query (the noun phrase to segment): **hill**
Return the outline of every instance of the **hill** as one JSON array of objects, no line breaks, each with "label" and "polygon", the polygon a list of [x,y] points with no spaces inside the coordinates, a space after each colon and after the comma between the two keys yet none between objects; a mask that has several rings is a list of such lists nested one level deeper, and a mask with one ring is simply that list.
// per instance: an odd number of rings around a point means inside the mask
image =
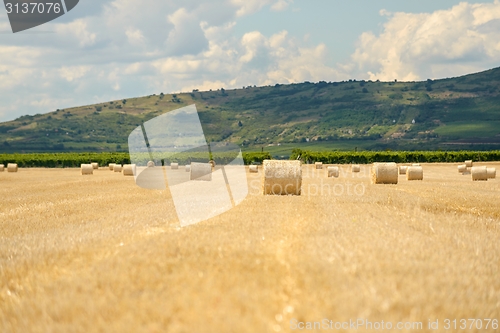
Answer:
[{"label": "hill", "polygon": [[500,67],[483,72],[459,77],[419,82],[379,82],[350,80],[341,82],[325,82],[253,87],[232,90],[202,91],[195,90],[189,93],[151,95],[53,111],[46,114],[27,115],[8,122],[0,123],[0,152],[97,151],[127,151],[127,135],[138,125],[165,112],[195,103],[208,141],[230,141],[238,144],[245,150],[260,150],[264,147],[273,152],[286,154],[293,147],[305,147],[316,150],[385,149],[439,149],[450,150],[467,149],[484,150],[500,148]]}]

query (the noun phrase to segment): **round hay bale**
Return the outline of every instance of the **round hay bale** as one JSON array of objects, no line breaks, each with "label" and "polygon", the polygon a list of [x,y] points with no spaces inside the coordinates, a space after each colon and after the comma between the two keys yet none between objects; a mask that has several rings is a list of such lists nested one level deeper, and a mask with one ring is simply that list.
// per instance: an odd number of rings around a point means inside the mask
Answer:
[{"label": "round hay bale", "polygon": [[321,162],[315,162],[315,169],[322,169],[323,167],[323,163]]},{"label": "round hay bale", "polygon": [[357,165],[352,165],[351,169],[352,173],[359,173],[360,171],[360,165],[359,165],[355,164]]},{"label": "round hay bale", "polygon": [[472,180],[475,181],[486,181],[488,180],[488,176],[487,167],[485,166],[480,166],[478,167],[473,167],[471,168],[471,172]]},{"label": "round hay bale", "polygon": [[81,164],[81,174],[84,175],[93,175],[93,171],[94,169],[92,165],[93,164]]},{"label": "round hay bale", "polygon": [[115,164],[113,170],[115,172],[122,172],[123,167],[122,166],[121,164]]},{"label": "round hay bale", "polygon": [[114,171],[113,170],[115,163],[109,163],[109,165],[108,166],[110,171]]},{"label": "round hay bale", "polygon": [[192,171],[191,170],[191,166],[190,165],[186,165],[185,167],[185,171],[188,172]]},{"label": "round hay bale", "polygon": [[136,173],[136,165],[134,164],[127,164],[123,166],[123,175],[126,176],[134,176]]},{"label": "round hay bale", "polygon": [[420,166],[412,166],[407,168],[406,177],[408,181],[417,180],[423,180],[423,168]]},{"label": "round hay bale", "polygon": [[150,167],[155,167],[155,165],[154,161],[148,161],[147,165],[148,169]]},{"label": "round hay bale", "polygon": [[458,171],[459,173],[463,173],[467,171],[467,166],[464,164],[460,165],[458,165]]},{"label": "round hay bale", "polygon": [[214,169],[216,165],[216,164],[214,160],[210,160],[209,162]]},{"label": "round hay bale", "polygon": [[339,167],[335,166],[330,166],[328,167],[327,168],[327,174],[329,178],[332,177],[338,178],[339,176]]},{"label": "round hay bale", "polygon": [[496,168],[487,168],[487,173],[488,179],[495,179],[496,177]]},{"label": "round hay bale", "polygon": [[302,178],[301,161],[297,160],[288,161],[284,160],[263,160],[262,185],[263,195],[300,195],[301,193]]},{"label": "round hay bale", "polygon": [[256,165],[250,165],[249,168],[249,172],[252,173],[258,173],[258,166]]},{"label": "round hay bale", "polygon": [[4,169],[6,167],[2,164],[0,164],[0,172],[4,172]]},{"label": "round hay bale", "polygon": [[400,166],[399,169],[399,174],[402,175],[406,175],[408,167],[406,166]]},{"label": "round hay bale", "polygon": [[420,166],[420,163],[413,163],[412,166]]},{"label": "round hay bale", "polygon": [[170,164],[172,170],[177,170],[179,167],[178,163],[174,162]]},{"label": "round hay bale", "polygon": [[205,163],[191,162],[190,171],[190,180],[211,181],[212,179],[212,165],[209,163]]},{"label": "round hay bale", "polygon": [[94,169],[98,169],[99,167],[99,163],[94,162],[92,163],[91,164],[93,168]]},{"label": "round hay bale", "polygon": [[465,163],[466,167],[469,168],[473,167],[473,161],[471,160],[466,160]]},{"label": "round hay bale", "polygon": [[391,162],[389,163],[374,163],[371,168],[371,180],[373,184],[398,184],[398,168],[396,163]]},{"label": "round hay bale", "polygon": [[15,173],[18,172],[18,165],[15,163],[8,163],[7,167],[7,171],[11,173]]}]

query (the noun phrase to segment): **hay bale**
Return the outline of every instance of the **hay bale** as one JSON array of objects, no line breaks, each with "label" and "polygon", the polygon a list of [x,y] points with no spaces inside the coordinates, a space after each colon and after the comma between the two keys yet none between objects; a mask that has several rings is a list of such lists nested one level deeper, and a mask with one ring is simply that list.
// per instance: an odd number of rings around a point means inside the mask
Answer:
[{"label": "hay bale", "polygon": [[495,179],[496,177],[496,168],[487,168],[487,173],[488,179]]},{"label": "hay bale", "polygon": [[398,184],[398,168],[396,163],[391,162],[389,163],[374,163],[371,168],[371,180],[373,184]]},{"label": "hay bale", "polygon": [[481,166],[477,167],[472,167],[471,170],[472,180],[475,181],[486,181],[488,180],[488,176],[487,167],[485,166]]},{"label": "hay bale", "polygon": [[122,172],[122,168],[123,168],[121,164],[115,164],[113,170],[115,172]]},{"label": "hay bale", "polygon": [[18,172],[18,165],[15,163],[8,163],[7,167],[7,171],[11,173],[15,173]]},{"label": "hay bale", "polygon": [[473,167],[473,161],[471,160],[466,160],[465,163],[466,167],[469,168]]},{"label": "hay bale", "polygon": [[352,165],[351,168],[352,173],[359,173],[360,171],[360,165],[359,165],[355,164],[357,165]]},{"label": "hay bale", "polygon": [[420,163],[413,163],[412,166],[420,166]]},{"label": "hay bale", "polygon": [[205,163],[191,162],[190,171],[190,180],[209,181],[213,180],[212,179],[212,167],[211,163]]},{"label": "hay bale", "polygon": [[332,177],[338,178],[339,176],[339,167],[335,166],[330,166],[328,167],[327,168],[327,174],[329,178]]},{"label": "hay bale", "polygon": [[134,164],[127,164],[123,166],[123,175],[126,176],[134,176],[136,173],[136,165]]},{"label": "hay bale", "polygon": [[6,167],[2,164],[0,164],[0,172],[4,172],[4,169]]},{"label": "hay bale", "polygon": [[412,166],[407,168],[406,177],[408,181],[417,180],[423,180],[423,168],[420,166]]},{"label": "hay bale", "polygon": [[94,162],[92,163],[91,164],[93,168],[94,169],[98,169],[99,167],[99,163]]},{"label": "hay bale", "polygon": [[323,163],[321,162],[315,162],[315,169],[322,169],[323,167]]},{"label": "hay bale", "polygon": [[300,195],[301,193],[302,178],[301,161],[297,160],[290,161],[282,160],[263,160],[262,185],[263,195]]},{"label": "hay bale", "polygon": [[406,175],[408,167],[406,166],[400,166],[399,169],[399,174],[402,175]]},{"label": "hay bale", "polygon": [[465,173],[467,170],[467,166],[464,164],[460,165],[458,165],[458,172],[461,173]]},{"label": "hay bale", "polygon": [[147,165],[148,169],[150,167],[155,167],[155,165],[154,161],[148,161]]},{"label": "hay bale", "polygon": [[170,165],[172,170],[177,170],[179,167],[178,163],[172,162]]},{"label": "hay bale", "polygon": [[92,165],[93,164],[81,164],[81,174],[84,175],[93,175],[93,171],[94,169]]},{"label": "hay bale", "polygon": [[191,170],[191,166],[190,165],[186,165],[185,167],[185,171],[188,172],[192,171]]},{"label": "hay bale", "polygon": [[258,166],[256,165],[250,165],[249,168],[249,172],[252,173],[258,173]]},{"label": "hay bale", "polygon": [[210,160],[209,162],[214,169],[216,165],[216,164],[214,160]]},{"label": "hay bale", "polygon": [[114,171],[113,170],[115,163],[109,163],[109,165],[108,166],[110,171]]}]

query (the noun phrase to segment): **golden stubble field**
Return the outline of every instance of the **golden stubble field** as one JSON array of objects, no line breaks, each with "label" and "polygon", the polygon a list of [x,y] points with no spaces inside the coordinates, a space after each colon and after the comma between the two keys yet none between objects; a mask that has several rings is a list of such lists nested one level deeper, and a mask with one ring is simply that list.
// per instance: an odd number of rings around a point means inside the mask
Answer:
[{"label": "golden stubble field", "polygon": [[[326,178],[326,169],[314,171],[312,166],[303,166],[303,196],[260,196],[260,174],[247,174],[251,192],[242,204],[220,216],[180,229],[169,192],[145,190],[136,186],[133,179],[103,168],[95,171],[93,176],[81,176],[78,169],[20,169],[17,174],[0,173],[0,332],[294,332],[294,323],[330,320],[337,322],[362,319],[372,322],[423,322],[423,329],[403,329],[398,332],[427,331],[428,320],[439,320],[439,332],[444,332],[444,319],[500,319],[500,184],[498,179],[478,183],[457,173],[457,164],[424,164],[424,181],[409,182],[401,175],[399,185],[370,185],[368,167],[363,165],[360,175],[352,175],[344,165],[339,179]],[[361,327],[336,330],[354,332],[375,331]],[[486,329],[466,331],[493,332],[492,326]],[[500,163],[486,163],[500,170]]]}]

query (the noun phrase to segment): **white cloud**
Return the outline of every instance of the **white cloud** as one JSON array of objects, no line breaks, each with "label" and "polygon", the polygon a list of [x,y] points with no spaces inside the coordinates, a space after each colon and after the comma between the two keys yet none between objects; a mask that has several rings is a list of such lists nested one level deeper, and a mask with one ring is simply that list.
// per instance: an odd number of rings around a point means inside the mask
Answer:
[{"label": "white cloud", "polygon": [[271,5],[271,10],[276,11],[282,11],[288,8],[289,4],[293,3],[293,0],[230,0],[232,4],[238,8],[236,14],[239,17],[243,16],[250,15],[260,10],[266,6]]},{"label": "white cloud", "polygon": [[61,35],[70,37],[68,39],[77,41],[79,46],[82,47],[90,46],[94,44],[96,40],[96,33],[93,33],[88,30],[88,25],[86,21],[82,19],[78,19],[68,24],[58,24],[56,27],[56,32]]},{"label": "white cloud", "polygon": [[500,1],[496,0],[492,3],[478,4],[470,4],[463,2],[447,10],[441,10],[428,14],[392,13],[382,10],[380,14],[388,17],[388,21],[384,26],[383,32],[377,36],[369,31],[364,33],[359,37],[357,49],[352,57],[353,63],[351,68],[357,67],[357,75],[365,78],[387,80],[418,80],[451,76],[456,76],[486,69],[497,66],[500,58]]},{"label": "white cloud", "polygon": [[71,82],[74,80],[82,78],[90,69],[92,67],[88,66],[78,66],[66,67],[64,66],[60,69],[59,70],[60,76],[69,82]]},{"label": "white cloud", "polygon": [[258,11],[270,3],[271,3],[271,0],[231,0],[231,3],[237,7],[236,15],[239,17],[252,14]]},{"label": "white cloud", "polygon": [[280,0],[271,6],[271,10],[276,11],[283,11],[287,9],[292,2],[293,4],[293,0]]}]

